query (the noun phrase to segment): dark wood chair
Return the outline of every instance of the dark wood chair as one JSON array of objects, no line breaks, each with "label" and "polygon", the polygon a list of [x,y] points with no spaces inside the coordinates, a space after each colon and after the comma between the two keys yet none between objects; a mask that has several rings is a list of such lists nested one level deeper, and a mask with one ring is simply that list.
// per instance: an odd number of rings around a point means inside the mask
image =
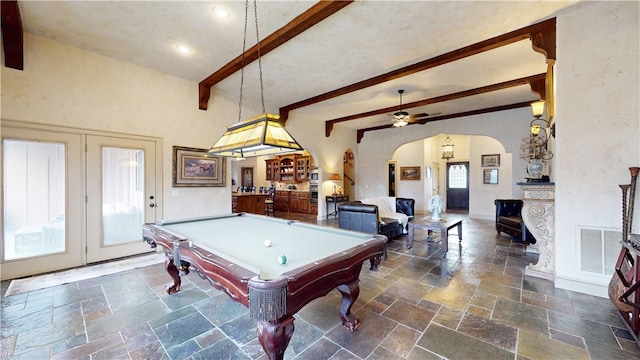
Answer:
[{"label": "dark wood chair", "polygon": [[265,214],[266,216],[270,216],[270,214],[275,217],[275,206],[274,204],[275,190],[274,188],[270,188],[268,192],[268,196],[265,200]]}]

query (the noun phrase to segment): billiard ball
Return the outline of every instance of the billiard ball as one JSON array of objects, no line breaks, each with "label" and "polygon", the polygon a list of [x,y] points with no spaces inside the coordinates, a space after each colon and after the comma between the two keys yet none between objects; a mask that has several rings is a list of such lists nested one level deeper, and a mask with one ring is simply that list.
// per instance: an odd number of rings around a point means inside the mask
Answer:
[{"label": "billiard ball", "polygon": [[286,256],[284,255],[280,255],[278,258],[278,262],[281,264],[285,264],[287,260]]}]

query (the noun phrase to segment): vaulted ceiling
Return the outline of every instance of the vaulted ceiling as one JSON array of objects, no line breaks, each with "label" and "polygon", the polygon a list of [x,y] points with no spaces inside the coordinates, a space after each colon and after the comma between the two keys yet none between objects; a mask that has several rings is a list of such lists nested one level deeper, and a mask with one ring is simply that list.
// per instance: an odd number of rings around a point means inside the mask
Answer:
[{"label": "vaulted ceiling", "polygon": [[[368,130],[392,131],[392,114],[400,109],[398,89],[404,89],[402,109],[412,114],[412,126],[427,126],[432,121],[442,121],[460,116],[525,106],[545,95],[545,78],[549,65],[555,62],[555,16],[570,6],[587,6],[576,1],[358,1],[352,2],[257,1],[266,107],[268,112],[280,113],[284,121],[324,120],[326,137],[337,125],[356,129],[359,142]],[[61,1],[17,1],[22,30],[198,83],[199,98],[194,100],[194,106],[206,111],[216,106],[216,97],[223,93],[238,93],[244,31],[245,1],[143,1],[127,2]],[[254,46],[256,42],[253,3],[249,3],[245,60],[244,95],[247,102],[259,103],[258,63]],[[5,18],[5,4],[3,0],[3,46],[6,60],[15,42],[4,36],[10,33],[11,18]],[[218,19],[214,13],[218,9],[225,9],[230,16]],[[191,50],[185,55],[176,50],[178,46],[186,46]]]}]

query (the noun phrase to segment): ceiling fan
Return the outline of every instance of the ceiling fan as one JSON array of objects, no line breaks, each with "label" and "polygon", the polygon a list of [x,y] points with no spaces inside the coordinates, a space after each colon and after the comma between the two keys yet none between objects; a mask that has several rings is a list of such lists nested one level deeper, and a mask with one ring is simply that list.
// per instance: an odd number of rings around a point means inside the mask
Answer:
[{"label": "ceiling fan", "polygon": [[397,112],[393,114],[393,127],[403,127],[409,124],[410,118],[410,116],[408,112],[402,110],[402,95],[405,91],[403,89],[399,89],[398,92],[400,96],[400,110]]},{"label": "ceiling fan", "polygon": [[[426,113],[410,114],[402,109],[402,96],[405,90],[399,88],[398,92],[400,96],[400,102],[399,111],[395,112],[392,116],[392,122],[391,127],[403,127],[407,125],[414,124],[424,124],[429,121],[428,117],[435,115],[442,114],[439,112],[434,114]],[[388,123],[388,120],[379,121],[373,123]]]}]

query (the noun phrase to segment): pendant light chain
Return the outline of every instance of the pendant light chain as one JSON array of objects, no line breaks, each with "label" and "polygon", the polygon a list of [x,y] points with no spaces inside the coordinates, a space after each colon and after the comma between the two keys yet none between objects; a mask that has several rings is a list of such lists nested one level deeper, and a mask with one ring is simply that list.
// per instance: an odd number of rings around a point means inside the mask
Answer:
[{"label": "pendant light chain", "polygon": [[[239,103],[238,122],[242,122],[242,107],[243,93],[244,77],[245,59],[247,35],[248,15],[248,8],[249,0],[245,0],[245,16],[243,38],[242,59]],[[257,0],[254,0],[254,13],[256,37],[257,55],[259,70],[260,92],[261,97],[262,113],[266,113],[265,101],[264,100],[263,77],[260,48],[260,44],[257,9]]]},{"label": "pendant light chain", "polygon": [[241,70],[240,89],[239,100],[238,119],[238,123],[242,121],[242,105],[243,95],[244,73],[245,62],[246,42],[247,34],[248,12],[248,0],[245,0],[245,13],[243,37],[242,57]]},{"label": "pendant light chain", "polygon": [[262,113],[266,113],[265,101],[264,100],[263,80],[263,76],[261,60],[260,47],[260,42],[258,22],[257,1],[258,0],[254,0],[254,13],[255,23],[256,39],[256,43],[258,55],[259,75],[260,85],[260,89],[262,108]]}]

